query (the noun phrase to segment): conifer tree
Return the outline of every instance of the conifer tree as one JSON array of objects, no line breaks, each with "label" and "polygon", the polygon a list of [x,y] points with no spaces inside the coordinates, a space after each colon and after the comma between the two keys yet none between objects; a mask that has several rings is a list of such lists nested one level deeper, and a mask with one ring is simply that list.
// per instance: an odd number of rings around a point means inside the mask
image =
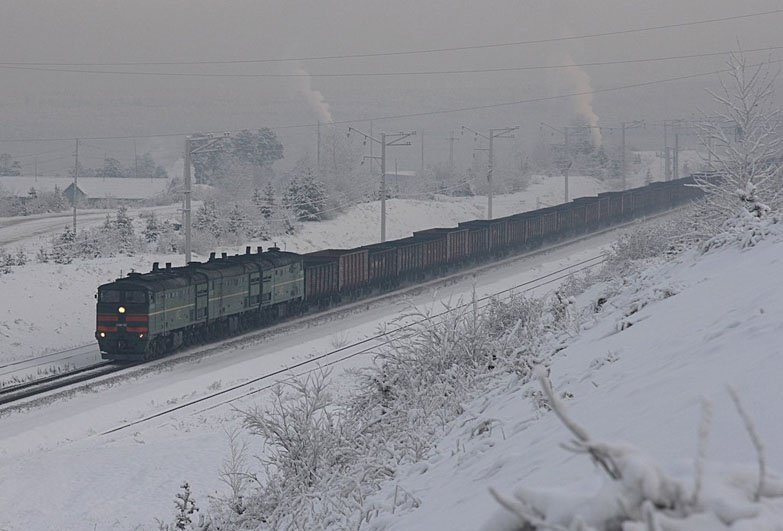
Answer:
[{"label": "conifer tree", "polygon": [[271,182],[267,182],[266,186],[264,190],[264,204],[260,211],[265,219],[269,219],[274,211],[276,203],[274,191]]}]

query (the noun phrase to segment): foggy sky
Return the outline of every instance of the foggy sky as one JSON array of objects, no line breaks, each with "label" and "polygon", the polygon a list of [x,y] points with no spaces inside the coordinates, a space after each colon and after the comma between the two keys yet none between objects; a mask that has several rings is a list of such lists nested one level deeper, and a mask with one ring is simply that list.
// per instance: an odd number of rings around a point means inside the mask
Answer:
[{"label": "foggy sky", "polygon": [[[1,0],[0,5],[0,62],[99,63],[268,59],[398,51],[476,45],[605,32],[779,9],[783,3],[773,0],[663,0],[654,2],[634,0],[493,0],[489,1],[439,0],[132,0]],[[64,138],[138,135],[141,147],[174,158],[180,138],[142,138],[156,134],[313,124],[330,112],[335,121],[362,120],[384,116],[450,109],[548,96],[580,90],[585,82],[594,89],[720,69],[726,59],[715,57],[640,64],[585,67],[579,77],[561,69],[457,75],[291,79],[155,77],[0,69],[0,152],[33,154],[68,144],[3,142],[15,138]],[[746,49],[783,45],[783,13],[763,17],[608,37],[480,50],[370,58],[225,65],[62,66],[57,68],[256,74],[417,71],[525,66],[622,60],[734,50],[739,42]],[[561,126],[571,120],[579,103],[568,99],[416,118],[373,121],[374,130],[417,129],[431,135],[427,154],[433,163],[447,154],[446,135],[464,124],[477,129],[521,125],[525,139],[537,136],[541,120]],[[715,76],[596,95],[591,102],[600,125],[613,125],[622,120],[687,117],[711,104],[703,88],[715,84]],[[313,147],[313,128],[279,129],[286,148],[286,163]],[[109,153],[120,158],[133,148],[128,141],[93,141],[95,160]],[[399,155],[413,165],[419,153]],[[771,54],[754,54],[750,58],[762,60]],[[471,155],[464,144],[458,157]],[[321,95],[329,111],[317,103]]]}]

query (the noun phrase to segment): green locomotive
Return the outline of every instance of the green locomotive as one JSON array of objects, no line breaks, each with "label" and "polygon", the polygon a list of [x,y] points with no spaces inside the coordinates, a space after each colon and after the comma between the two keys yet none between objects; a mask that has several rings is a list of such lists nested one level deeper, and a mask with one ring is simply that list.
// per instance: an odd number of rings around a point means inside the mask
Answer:
[{"label": "green locomotive", "polygon": [[156,262],[150,273],[133,273],[98,288],[96,337],[104,359],[131,361],[149,359],[182,346],[218,338],[300,310],[304,295],[304,270],[301,256],[272,247],[265,252],[259,247],[254,254],[247,247],[245,255],[223,256],[216,258],[213,252],[207,262],[192,262],[185,266],[160,268]]}]

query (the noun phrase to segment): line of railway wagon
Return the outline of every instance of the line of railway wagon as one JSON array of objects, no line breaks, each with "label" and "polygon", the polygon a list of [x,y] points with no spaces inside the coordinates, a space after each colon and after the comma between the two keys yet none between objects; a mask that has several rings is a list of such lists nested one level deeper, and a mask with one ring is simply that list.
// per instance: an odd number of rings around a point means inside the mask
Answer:
[{"label": "line of railway wagon", "polygon": [[393,289],[402,282],[416,281],[429,276],[436,276],[464,264],[488,260],[570,236],[582,234],[648,214],[672,208],[700,196],[700,189],[686,185],[693,184],[693,176],[672,181],[660,182],[620,192],[606,192],[593,197],[578,198],[568,203],[494,219],[463,222],[452,228],[435,228],[414,232],[411,237],[350,249],[331,249],[302,255],[305,273],[305,299],[311,304],[326,306],[347,297],[352,298],[369,291]]}]

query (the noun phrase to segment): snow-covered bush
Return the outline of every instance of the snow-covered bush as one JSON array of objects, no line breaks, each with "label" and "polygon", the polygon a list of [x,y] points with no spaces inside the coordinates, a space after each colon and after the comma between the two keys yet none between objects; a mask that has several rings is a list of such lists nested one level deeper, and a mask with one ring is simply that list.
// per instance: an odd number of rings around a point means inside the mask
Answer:
[{"label": "snow-covered bush", "polygon": [[386,344],[377,349],[373,367],[357,372],[354,388],[336,403],[329,392],[327,374],[319,372],[279,387],[267,404],[245,412],[245,427],[263,439],[263,471],[252,472],[243,458],[244,453],[233,443],[232,457],[224,465],[224,479],[231,492],[226,496],[214,499],[213,520],[220,529],[356,529],[381,514],[419,505],[416,497],[400,489],[390,504],[370,500],[384,481],[392,477],[400,466],[424,460],[446,424],[464,412],[463,404],[480,394],[495,374],[508,374],[519,384],[530,380],[533,366],[547,362],[567,335],[565,320],[554,315],[551,300],[539,301],[516,295],[503,300],[475,301],[443,308],[441,312],[411,312],[389,326]]},{"label": "snow-covered bush", "polygon": [[70,263],[76,258],[93,258],[115,256],[119,254],[131,256],[143,249],[144,245],[143,240],[136,235],[132,219],[128,216],[126,207],[120,206],[113,219],[108,214],[103,225],[99,227],[83,229],[76,233],[67,225],[63,232],[52,239],[50,249],[43,249],[38,252],[39,261],[45,261],[51,258],[55,263],[64,264]]},{"label": "snow-covered bush", "polygon": [[326,194],[323,183],[315,176],[310,168],[305,167],[294,170],[292,174],[283,198],[283,204],[294,213],[297,220],[302,221],[318,221],[326,217]]},{"label": "snow-covered bush", "polygon": [[19,247],[14,254],[0,248],[0,274],[8,274],[12,272],[12,267],[23,266],[28,262],[28,258],[24,248]]},{"label": "snow-covered bush", "polygon": [[640,264],[653,259],[674,256],[693,245],[694,241],[692,219],[686,213],[652,223],[641,225],[630,231],[622,233],[612,245],[608,255],[605,269],[609,276],[621,276],[631,269],[638,269]]},{"label": "snow-covered bush", "polygon": [[181,486],[181,492],[177,493],[174,501],[176,510],[173,524],[169,525],[159,520],[157,520],[159,531],[208,531],[212,528],[210,520],[202,515],[197,515],[199,510],[193,497],[188,483],[184,482]]},{"label": "snow-covered bush", "polygon": [[586,494],[574,488],[540,489],[520,487],[510,496],[490,490],[503,509],[484,526],[484,531],[533,531],[556,530],[605,531],[653,531],[778,530],[783,519],[783,480],[770,477],[766,471],[763,447],[753,424],[734,390],[730,391],[736,407],[757,451],[758,471],[730,467],[726,465],[712,465],[706,473],[705,457],[712,412],[709,403],[705,408],[699,432],[699,450],[694,464],[693,478],[674,477],[666,474],[650,455],[632,445],[593,439],[587,431],[568,416],[564,406],[555,395],[544,371],[538,370],[537,375],[550,406],[574,437],[564,448],[569,451],[588,456],[596,463],[604,478],[603,485],[596,493]]}]

